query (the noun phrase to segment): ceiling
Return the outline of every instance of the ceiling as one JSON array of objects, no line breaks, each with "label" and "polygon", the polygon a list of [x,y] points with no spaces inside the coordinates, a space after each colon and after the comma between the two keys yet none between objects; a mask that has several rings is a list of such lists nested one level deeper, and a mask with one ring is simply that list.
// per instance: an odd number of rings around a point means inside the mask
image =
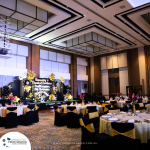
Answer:
[{"label": "ceiling", "polygon": [[[24,0],[24,2],[34,5],[41,9],[49,12],[54,15],[48,18],[48,22],[40,27],[27,34],[23,36],[14,35],[16,34],[11,35],[11,38],[19,40],[52,48],[57,49],[61,51],[65,51],[91,57],[111,52],[124,50],[147,45],[150,45],[150,2],[133,8],[133,7],[128,1],[130,0],[68,0]],[[117,43],[116,48],[108,48],[101,50],[94,52],[88,51],[87,49],[83,50],[75,47],[70,50],[67,46],[67,41],[72,40],[78,37],[85,36],[90,33],[94,33],[111,41]],[[97,45],[92,44],[93,47]]]}]

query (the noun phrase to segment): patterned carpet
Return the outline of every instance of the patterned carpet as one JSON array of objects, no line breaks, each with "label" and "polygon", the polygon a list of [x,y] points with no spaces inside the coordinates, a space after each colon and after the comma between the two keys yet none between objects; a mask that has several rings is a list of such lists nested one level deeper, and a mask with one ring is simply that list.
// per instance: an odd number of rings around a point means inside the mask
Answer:
[{"label": "patterned carpet", "polygon": [[40,114],[39,113],[39,117],[40,121],[37,123],[30,126],[23,126],[19,125],[18,128],[8,129],[7,129],[0,127],[0,137],[9,132],[19,132],[27,136],[31,144],[32,148],[32,150],[80,150],[81,134],[81,130],[80,128],[76,129],[70,129],[65,126],[64,127],[60,127],[54,126],[54,115]]}]

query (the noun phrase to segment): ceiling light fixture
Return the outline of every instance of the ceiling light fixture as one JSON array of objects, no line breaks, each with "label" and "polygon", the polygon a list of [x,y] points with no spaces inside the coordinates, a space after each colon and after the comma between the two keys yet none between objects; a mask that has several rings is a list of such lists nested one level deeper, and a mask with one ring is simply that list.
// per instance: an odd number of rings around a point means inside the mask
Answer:
[{"label": "ceiling light fixture", "polygon": [[10,30],[10,24],[9,19],[5,19],[2,17],[1,16],[0,23],[0,57],[4,58],[8,59],[6,58],[10,58],[12,57],[7,55],[9,50],[10,50],[10,42],[9,44],[10,39],[9,35],[10,33],[9,28]]},{"label": "ceiling light fixture", "polygon": [[132,6],[133,7],[137,7],[145,4],[150,2],[150,0],[127,0]]}]

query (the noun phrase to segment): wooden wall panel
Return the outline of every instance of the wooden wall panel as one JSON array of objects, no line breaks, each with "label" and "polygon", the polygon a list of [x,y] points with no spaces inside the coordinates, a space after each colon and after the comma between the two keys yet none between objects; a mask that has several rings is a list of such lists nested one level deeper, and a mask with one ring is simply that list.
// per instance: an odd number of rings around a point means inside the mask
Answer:
[{"label": "wooden wall panel", "polygon": [[[147,89],[147,95],[150,96],[150,77],[149,79],[150,71],[150,44],[149,46],[146,46],[144,47],[145,55],[146,60],[145,58],[146,68],[146,75]],[[147,58],[147,56],[148,56],[148,57]]]},{"label": "wooden wall panel", "polygon": [[32,60],[31,58],[32,69],[31,67],[32,71],[34,71],[36,73],[36,77],[39,78],[40,74],[40,50],[39,45],[36,45],[32,44]]},{"label": "wooden wall panel", "polygon": [[71,93],[75,99],[76,97],[77,99],[77,94],[78,96],[77,91],[77,55],[73,54],[71,56],[71,86],[72,90],[71,88]]},{"label": "wooden wall panel", "polygon": [[100,74],[101,76],[100,71],[101,68],[100,63],[100,56],[96,56],[95,58],[94,56],[94,76],[95,90],[95,91],[98,96],[100,92],[101,94],[101,79]]},{"label": "wooden wall panel", "polygon": [[128,62],[129,60],[128,64],[129,68],[128,69],[130,74],[129,75],[129,85],[140,85],[140,81],[139,70],[139,66],[138,53],[138,49],[136,48],[137,49],[132,49],[128,50]]}]

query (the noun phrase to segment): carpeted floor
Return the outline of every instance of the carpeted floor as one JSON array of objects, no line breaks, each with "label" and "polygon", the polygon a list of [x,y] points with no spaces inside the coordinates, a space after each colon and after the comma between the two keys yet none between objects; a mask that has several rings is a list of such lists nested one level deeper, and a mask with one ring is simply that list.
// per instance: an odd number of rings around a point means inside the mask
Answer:
[{"label": "carpeted floor", "polygon": [[60,127],[54,126],[54,115],[40,114],[39,113],[39,117],[40,121],[37,123],[30,126],[23,126],[19,125],[18,128],[8,129],[6,129],[2,127],[0,127],[0,137],[9,132],[19,132],[27,136],[30,141],[32,148],[32,150],[80,150],[81,134],[81,128],[75,129],[70,129],[65,126],[64,127]]}]

